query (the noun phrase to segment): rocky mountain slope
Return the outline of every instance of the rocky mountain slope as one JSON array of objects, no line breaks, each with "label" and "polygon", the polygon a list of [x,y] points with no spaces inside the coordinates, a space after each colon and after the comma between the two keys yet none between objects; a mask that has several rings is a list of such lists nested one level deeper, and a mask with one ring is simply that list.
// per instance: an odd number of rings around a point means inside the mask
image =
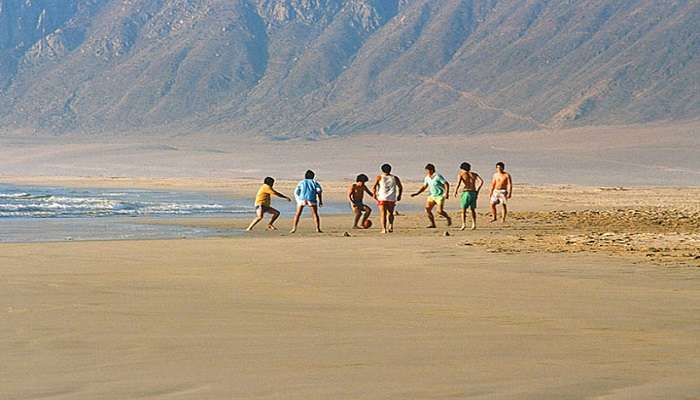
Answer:
[{"label": "rocky mountain slope", "polygon": [[209,131],[235,135],[264,135],[275,138],[332,136],[363,132],[403,132],[413,134],[454,133],[692,119],[700,117],[700,2],[694,0],[551,1],[547,0],[0,0],[0,130],[23,129],[57,134],[67,132],[101,133],[152,131],[188,132]]}]

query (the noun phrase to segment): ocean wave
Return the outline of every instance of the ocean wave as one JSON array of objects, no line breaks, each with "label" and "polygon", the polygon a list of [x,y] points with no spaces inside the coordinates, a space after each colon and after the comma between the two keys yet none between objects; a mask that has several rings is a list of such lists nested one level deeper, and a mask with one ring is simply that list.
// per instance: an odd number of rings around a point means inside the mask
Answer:
[{"label": "ocean wave", "polygon": [[[17,217],[34,217],[41,218],[64,217],[127,216],[190,215],[224,213],[240,214],[253,212],[252,207],[243,207],[229,203],[207,202],[196,202],[176,199],[182,194],[154,193],[140,192],[136,193],[122,192],[92,193],[88,191],[73,192],[62,192],[34,194],[26,192],[8,193],[0,193],[0,218]],[[176,197],[172,199],[167,197]]]},{"label": "ocean wave", "polygon": [[0,193],[0,199],[1,199],[24,198],[29,197],[32,195],[29,193]]}]

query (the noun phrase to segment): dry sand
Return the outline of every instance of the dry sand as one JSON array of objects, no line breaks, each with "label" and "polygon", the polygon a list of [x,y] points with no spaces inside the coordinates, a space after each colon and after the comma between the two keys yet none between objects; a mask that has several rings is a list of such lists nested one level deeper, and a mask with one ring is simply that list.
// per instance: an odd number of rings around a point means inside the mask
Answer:
[{"label": "dry sand", "polygon": [[160,178],[235,179],[246,177],[260,179],[268,174],[285,179],[300,179],[308,168],[314,169],[323,181],[349,179],[360,173],[374,173],[382,162],[392,162],[399,177],[418,180],[422,174],[422,166],[430,162],[449,175],[455,175],[461,161],[470,161],[477,172],[490,175],[497,161],[504,160],[518,183],[568,183],[584,185],[699,185],[700,178],[700,121],[683,123],[636,126],[599,127],[523,132],[414,137],[405,135],[364,135],[348,137],[331,137],[316,141],[298,140],[279,142],[242,138],[233,133],[229,136],[193,132],[189,135],[95,135],[47,137],[37,136],[10,137],[0,131],[0,174],[20,176],[118,176]]},{"label": "dry sand", "polygon": [[[512,219],[505,225],[483,225],[475,232],[441,229],[424,230],[425,218],[414,214],[398,217],[396,233],[387,237],[374,230],[347,232],[348,216],[324,216],[325,235],[312,234],[306,218],[298,235],[260,230],[242,237],[196,240],[0,244],[0,399],[305,399],[699,399],[700,389],[700,266],[698,247],[700,189],[650,188],[611,190],[597,188],[518,186],[512,205]],[[244,227],[244,220],[193,219],[176,223]],[[327,184],[332,198],[341,198],[343,182]],[[232,192],[249,195],[256,185],[248,182]],[[229,190],[211,182],[193,186],[198,189]],[[187,180],[159,184],[186,189]],[[279,226],[288,229],[288,215]]]}]

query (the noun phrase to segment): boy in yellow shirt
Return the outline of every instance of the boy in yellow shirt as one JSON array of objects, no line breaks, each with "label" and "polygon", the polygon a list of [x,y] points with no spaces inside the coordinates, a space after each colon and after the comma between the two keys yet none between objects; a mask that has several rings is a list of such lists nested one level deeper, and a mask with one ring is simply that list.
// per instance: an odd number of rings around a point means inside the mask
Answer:
[{"label": "boy in yellow shirt", "polygon": [[268,230],[277,230],[274,223],[280,215],[279,211],[271,207],[271,195],[286,199],[286,200],[291,202],[291,198],[280,193],[273,189],[274,179],[270,177],[266,177],[263,184],[259,189],[256,195],[255,203],[256,217],[250,224],[246,230],[251,231],[263,218],[265,213],[273,214],[268,225]]}]

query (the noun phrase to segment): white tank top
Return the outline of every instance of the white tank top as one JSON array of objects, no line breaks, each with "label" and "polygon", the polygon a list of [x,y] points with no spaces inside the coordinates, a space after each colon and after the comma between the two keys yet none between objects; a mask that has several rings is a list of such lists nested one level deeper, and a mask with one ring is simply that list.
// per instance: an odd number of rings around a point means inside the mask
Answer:
[{"label": "white tank top", "polygon": [[382,175],[379,184],[377,195],[378,200],[383,201],[397,201],[397,192],[396,177],[392,175]]}]

